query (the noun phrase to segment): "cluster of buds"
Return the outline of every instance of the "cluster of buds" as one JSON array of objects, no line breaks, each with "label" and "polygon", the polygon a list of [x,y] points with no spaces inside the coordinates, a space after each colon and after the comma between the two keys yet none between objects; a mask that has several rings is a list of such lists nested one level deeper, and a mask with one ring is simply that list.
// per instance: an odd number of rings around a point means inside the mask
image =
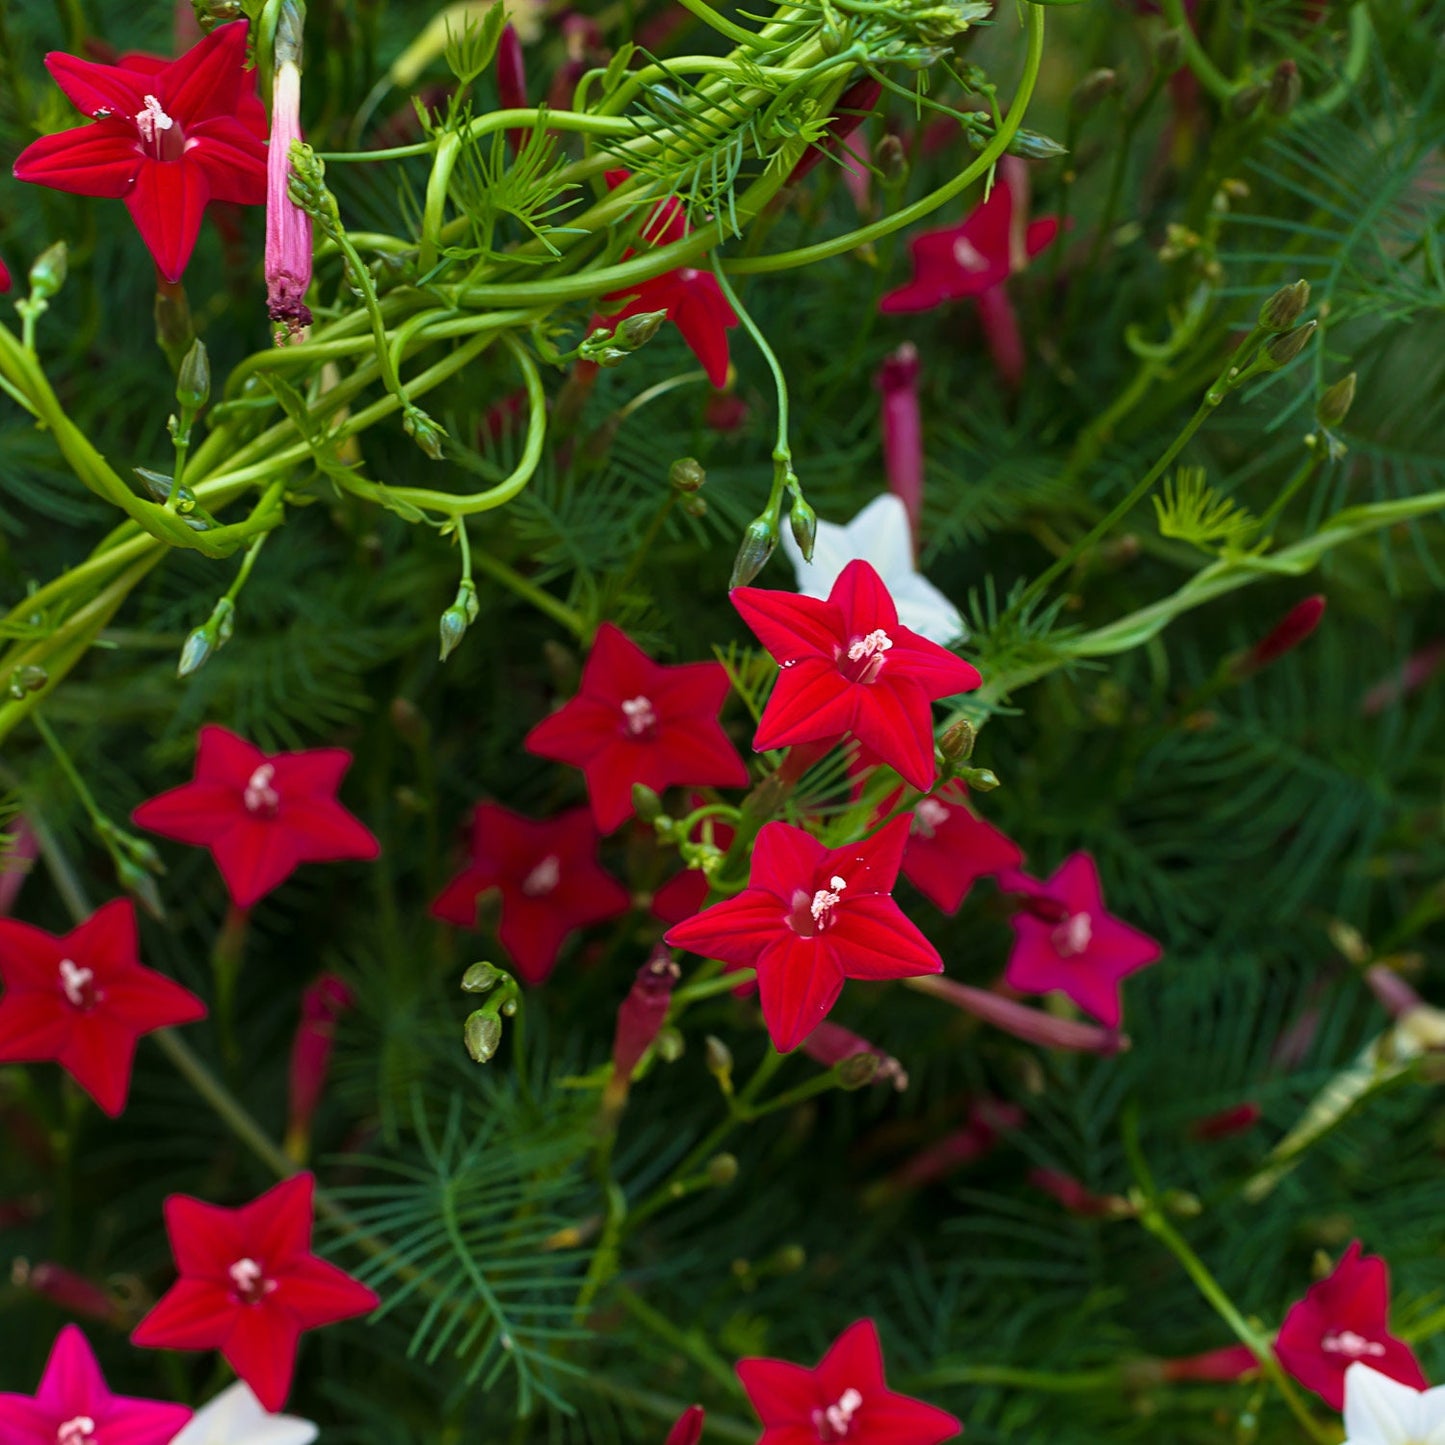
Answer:
[{"label": "cluster of buds", "polygon": [[700,494],[706,480],[706,471],[694,457],[684,457],[676,460],[670,466],[668,476],[669,483],[679,496],[679,502],[684,512],[691,517],[699,518],[707,514],[707,502]]},{"label": "cluster of buds", "polygon": [[475,583],[469,578],[464,578],[460,583],[454,602],[442,613],[439,624],[440,644],[440,661],[446,661],[462,639],[471,623],[479,616],[479,604],[477,600]]},{"label": "cluster of buds", "polygon": [[490,995],[482,1007],[469,1014],[464,1023],[463,1037],[468,1054],[476,1063],[486,1063],[494,1056],[501,1042],[503,1031],[502,1018],[515,1018],[521,1006],[521,992],[516,980],[509,974],[487,961],[472,964],[463,975],[461,987],[465,993]]},{"label": "cluster of buds", "polygon": [[95,819],[95,832],[109,854],[121,887],[136,899],[151,917],[161,921],[165,916],[164,907],[154,880],[167,871],[158,852],[149,842],[122,829],[103,816]]},{"label": "cluster of buds", "polygon": [[655,336],[668,315],[666,309],[635,314],[621,321],[614,330],[598,327],[582,342],[577,352],[578,359],[606,368],[618,366],[631,354],[643,346]]},{"label": "cluster of buds", "polygon": [[749,523],[735,558],[728,590],[749,584],[768,562],[777,546],[781,516],[781,494],[785,491],[790,500],[789,524],[804,561],[811,563],[816,543],[817,523],[816,512],[804,497],[799,480],[786,457],[777,456],[775,460],[774,499],[763,513]]}]

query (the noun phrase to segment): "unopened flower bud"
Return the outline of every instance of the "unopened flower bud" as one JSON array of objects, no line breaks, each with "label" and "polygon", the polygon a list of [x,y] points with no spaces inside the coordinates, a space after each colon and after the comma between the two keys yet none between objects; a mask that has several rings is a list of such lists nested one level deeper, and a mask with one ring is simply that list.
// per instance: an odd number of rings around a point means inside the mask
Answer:
[{"label": "unopened flower bud", "polygon": [[464,1042],[470,1056],[476,1063],[486,1063],[494,1056],[500,1044],[503,1030],[500,1020],[496,1015],[479,1009],[468,1017],[464,1026]]},{"label": "unopened flower bud", "polygon": [[669,1025],[660,1030],[653,1044],[655,1055],[665,1063],[675,1063],[683,1057],[686,1051],[686,1041],[680,1030]]},{"label": "unopened flower bud", "polygon": [[661,800],[656,792],[645,784],[639,782],[632,785],[631,795],[634,810],[638,818],[645,823],[652,823],[662,816]]},{"label": "unopened flower bud", "polygon": [[[1014,133],[1006,148],[1007,154],[1033,160],[1049,160],[1068,154],[1067,148],[1047,135],[1022,128]],[[974,133],[969,131],[970,140],[974,139]],[[985,137],[979,136],[979,141],[986,141]]]},{"label": "unopened flower bud", "polygon": [[31,266],[28,277],[32,295],[38,300],[47,300],[59,292],[67,278],[68,266],[68,249],[65,241],[58,241],[46,248]]},{"label": "unopened flower bud", "polygon": [[697,1445],[701,1438],[705,1413],[703,1407],[696,1404],[686,1409],[669,1432],[663,1445]]},{"label": "unopened flower bud", "polygon": [[709,1182],[718,1187],[726,1187],[735,1180],[739,1171],[739,1166],[735,1155],[728,1153],[720,1153],[710,1160],[706,1168],[706,1174]]},{"label": "unopened flower bud", "polygon": [[669,468],[668,478],[670,485],[680,493],[691,494],[698,492],[706,483],[706,472],[702,465],[693,457],[683,457],[674,461]]},{"label": "unopened flower bud", "polygon": [[627,1081],[666,1021],[673,989],[680,976],[680,970],[668,949],[660,945],[638,971],[631,988],[619,1009],[614,1036],[612,1058],[614,1077],[620,1081]]},{"label": "unopened flower bud", "polygon": [[11,1282],[18,1287],[27,1289],[57,1305],[65,1311],[102,1322],[114,1323],[118,1313],[115,1303],[107,1292],[90,1280],[59,1264],[44,1262],[31,1265],[23,1258],[17,1258],[12,1266]]},{"label": "unopened flower bud", "polygon": [[463,991],[470,993],[481,993],[489,990],[505,977],[504,972],[489,961],[479,961],[469,966],[463,975],[460,986]]},{"label": "unopened flower bud", "polygon": [[793,501],[789,514],[789,522],[792,535],[802,554],[805,563],[812,563],[816,543],[817,519],[815,510],[801,496]]},{"label": "unopened flower bud", "polygon": [[964,781],[969,789],[980,792],[991,792],[1002,785],[992,770],[985,768],[963,767],[958,770],[957,776]]},{"label": "unopened flower bud", "polygon": [[874,148],[872,159],[874,164],[887,182],[897,185],[906,180],[909,170],[906,147],[900,137],[890,132],[882,137]]},{"label": "unopened flower bud", "polygon": [[972,755],[976,741],[977,733],[972,723],[965,719],[950,726],[940,737],[938,746],[943,758],[952,763],[962,763],[967,761]]},{"label": "unopened flower bud", "polygon": [[875,110],[882,93],[882,83],[874,77],[866,76],[851,84],[839,97],[834,108],[835,114],[826,127],[826,133],[820,141],[806,148],[787,179],[787,185],[794,185],[804,179],[825,156],[836,159],[843,154],[845,142]]},{"label": "unopened flower bud", "polygon": [[1302,93],[1302,82],[1296,62],[1291,59],[1285,59],[1278,64],[1272,74],[1267,88],[1266,105],[1271,114],[1281,118],[1288,115],[1299,101]]},{"label": "unopened flower bud", "polygon": [[1308,303],[1310,294],[1309,283],[1303,278],[1294,283],[1282,286],[1268,298],[1261,309],[1258,320],[1259,326],[1274,332],[1288,332],[1295,324]]},{"label": "unopened flower bud", "polygon": [[1198,1197],[1190,1192],[1178,1189],[1168,1189],[1160,1196],[1158,1202],[1165,1212],[1181,1218],[1194,1218],[1203,1213],[1203,1206]]},{"label": "unopened flower bud", "polygon": [[1184,47],[1184,39],[1180,30],[1171,28],[1160,33],[1155,42],[1154,49],[1154,61],[1159,71],[1166,76],[1178,70],[1183,61]]},{"label": "unopened flower bud", "polygon": [[618,326],[614,335],[613,344],[625,351],[633,351],[645,344],[654,337],[667,317],[666,309],[636,314],[625,319]]},{"label": "unopened flower bud", "polygon": [[1098,68],[1085,75],[1075,88],[1070,100],[1071,108],[1077,116],[1084,116],[1094,109],[1097,105],[1118,89],[1118,76],[1116,71],[1110,68]]},{"label": "unopened flower bud", "polygon": [[1313,319],[1292,330],[1271,338],[1261,349],[1258,362],[1263,370],[1279,370],[1297,358],[1311,339],[1319,323]]},{"label": "unopened flower bud", "polygon": [[736,556],[729,584],[729,590],[750,583],[767,563],[777,545],[777,534],[775,521],[766,516],[760,516],[749,523]]},{"label": "unopened flower bud", "polygon": [[1352,372],[1331,385],[1320,398],[1315,413],[1318,424],[1322,427],[1337,427],[1344,421],[1354,401],[1356,389],[1356,373]]},{"label": "unopened flower bud", "polygon": [[210,395],[211,379],[209,359],[207,349],[203,341],[196,339],[189,348],[181,364],[178,374],[175,394],[178,402],[184,410],[197,411],[206,405]]},{"label": "unopened flower bud", "polygon": [[1295,605],[1259,642],[1227,665],[1227,673],[1234,681],[1249,677],[1303,643],[1318,626],[1326,609],[1326,598],[1320,594],[1314,594]]},{"label": "unopened flower bud", "polygon": [[414,405],[408,405],[403,416],[403,429],[431,460],[441,460],[443,456],[443,446],[447,433],[423,411]]},{"label": "unopened flower bud", "polygon": [[117,880],[123,889],[135,898],[149,916],[159,921],[166,919],[164,905],[153,877],[146,869],[129,857],[120,856],[115,859]]},{"label": "unopened flower bud", "polygon": [[1231,94],[1225,105],[1229,115],[1236,119],[1246,119],[1254,113],[1266,96],[1268,89],[1264,84],[1252,83],[1243,86]]},{"label": "unopened flower bud", "polygon": [[861,1052],[844,1059],[834,1066],[834,1072],[840,1087],[846,1090],[854,1090],[862,1088],[871,1083],[879,1072],[880,1062],[879,1056],[872,1052]]},{"label": "unopened flower bud", "polygon": [[733,1058],[727,1045],[716,1036],[708,1035],[705,1040],[704,1053],[705,1064],[709,1073],[717,1079],[725,1094],[732,1094],[732,1080]]},{"label": "unopened flower bud", "polygon": [[43,690],[49,681],[49,675],[46,669],[33,665],[25,665],[14,670],[11,675],[8,690],[11,698],[20,699],[29,694]]},{"label": "unopened flower bud", "polygon": [[195,672],[208,661],[214,650],[214,644],[207,628],[203,626],[195,629],[187,636],[177,666],[177,677],[184,678]]}]

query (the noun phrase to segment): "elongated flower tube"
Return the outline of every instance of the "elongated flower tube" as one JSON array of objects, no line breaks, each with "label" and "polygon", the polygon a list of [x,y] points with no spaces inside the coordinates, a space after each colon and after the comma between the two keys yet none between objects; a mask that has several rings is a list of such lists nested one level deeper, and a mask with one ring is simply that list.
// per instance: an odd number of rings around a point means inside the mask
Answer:
[{"label": "elongated flower tube", "polygon": [[917,348],[910,342],[906,342],[886,358],[875,377],[875,385],[882,397],[881,420],[885,466],[890,491],[901,498],[907,510],[915,551],[918,543],[924,483],[924,459],[921,411],[917,387],[919,364]]},{"label": "elongated flower tube", "polygon": [[290,144],[301,139],[300,114],[301,77],[300,62],[304,13],[294,0],[282,5],[275,41],[275,63],[270,138],[268,148],[265,271],[269,317],[277,324],[277,341],[296,339],[311,323],[312,315],[304,300],[312,275],[312,226],[310,216],[289,197]]}]

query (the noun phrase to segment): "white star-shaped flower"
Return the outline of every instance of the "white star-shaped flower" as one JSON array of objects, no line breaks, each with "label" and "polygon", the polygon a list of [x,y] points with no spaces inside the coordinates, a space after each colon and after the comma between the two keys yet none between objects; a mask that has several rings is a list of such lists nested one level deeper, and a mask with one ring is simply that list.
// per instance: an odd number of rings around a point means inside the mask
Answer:
[{"label": "white star-shaped flower", "polygon": [[796,573],[798,590],[805,596],[826,599],[839,573],[849,562],[859,558],[871,564],[895,600],[902,625],[943,646],[954,642],[966,635],[961,613],[948,598],[916,570],[907,511],[902,499],[886,491],[867,505],[845,526],[818,520],[813,562],[806,563],[789,529],[783,528],[781,540]]},{"label": "white star-shaped flower", "polygon": [[1350,1364],[1345,1375],[1344,1423],[1347,1437],[1344,1445],[1445,1445],[1445,1386],[1420,1391],[1394,1380],[1362,1363]]},{"label": "white star-shaped flower", "polygon": [[238,1381],[218,1395],[200,1410],[174,1439],[171,1445],[310,1445],[318,1436],[318,1428],[314,1423],[293,1416],[267,1413],[250,1387],[244,1381]]}]

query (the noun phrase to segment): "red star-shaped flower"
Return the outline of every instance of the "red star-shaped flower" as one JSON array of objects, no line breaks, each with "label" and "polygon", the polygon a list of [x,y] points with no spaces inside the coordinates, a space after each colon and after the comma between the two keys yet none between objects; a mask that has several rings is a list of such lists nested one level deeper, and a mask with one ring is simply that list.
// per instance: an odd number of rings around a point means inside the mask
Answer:
[{"label": "red star-shaped flower", "polygon": [[[622,302],[620,309],[609,314],[606,323],[614,327],[624,319],[638,314],[665,311],[699,361],[715,388],[725,385],[729,364],[728,330],[740,323],[711,272],[683,266],[623,291],[614,292],[602,298],[608,303]],[[640,232],[652,246],[664,246],[684,238],[690,233],[681,202],[675,196],[656,204]],[[627,170],[608,171],[607,183],[612,189],[630,177]],[[628,250],[629,257],[638,253]]]},{"label": "red star-shaped flower", "polygon": [[269,755],[223,727],[208,725],[200,730],[195,780],[139,805],[131,816],[138,825],[175,840],[210,849],[237,907],[249,908],[284,881],[301,863],[375,859],[381,851],[376,837],[334,796],[353,757],[347,750],[330,748]]},{"label": "red star-shaped flower", "polygon": [[202,1001],[183,987],[139,963],[136,918],[130,900],[113,900],[62,938],[12,919],[0,919],[0,976],[6,988],[0,999],[0,1062],[56,1061],[111,1118],[121,1114],[127,1097],[136,1045],[140,1037],[155,1030],[196,1021],[207,1013]]},{"label": "red star-shaped flower", "polygon": [[285,1180],[245,1206],[229,1209],[177,1194],[165,1200],[165,1222],[179,1278],[131,1334],[133,1343],[144,1348],[218,1349],[269,1412],[280,1411],[290,1390],[300,1333],[369,1312],[381,1303],[373,1291],[311,1252],[314,1176],[304,1172]]},{"label": "red star-shaped flower", "polygon": [[796,1048],[830,1011],[846,978],[882,980],[942,972],[940,955],[890,898],[907,838],[908,822],[901,817],[859,843],[831,850],[800,828],[776,820],[765,825],[755,841],[748,888],[668,930],[667,943],[756,971],[764,1020],[775,1047],[783,1053]]},{"label": "red star-shaped flower", "polygon": [[192,1411],[178,1404],[112,1394],[81,1329],[70,1323],[57,1335],[36,1395],[0,1394],[0,1445],[109,1445],[167,1445],[190,1420]]},{"label": "red star-shaped flower", "polygon": [[1385,1260],[1377,1256],[1362,1256],[1360,1241],[1352,1242],[1330,1275],[1311,1286],[1303,1298],[1291,1306],[1282,1323],[1275,1346],[1280,1363],[1301,1384],[1317,1393],[1332,1410],[1344,1408],[1346,1369],[1357,1361],[1392,1379],[1417,1389],[1426,1389],[1427,1379],[1409,1346],[1388,1333],[1389,1274]]},{"label": "red star-shaped flower", "polygon": [[874,1321],[864,1318],[845,1329],[814,1369],[779,1360],[755,1358],[739,1360],[735,1370],[765,1428],[757,1445],[909,1445],[939,1445],[962,1432],[962,1423],[946,1411],[887,1389],[880,1343]]},{"label": "red star-shaped flower", "polygon": [[123,198],[165,281],[178,281],[191,255],[206,205],[212,200],[261,205],[266,196],[266,151],[264,123],[245,68],[246,23],[221,25],[178,60],[160,64],[140,55],[112,67],[55,51],[45,57],[48,69],[64,93],[94,123],[39,138],[23,151],[13,167],[17,179],[81,195]]},{"label": "red star-shaped flower", "polygon": [[[1023,858],[1022,850],[1000,830],[976,815],[967,804],[968,789],[961,780],[953,780],[917,803],[912,814],[909,840],[903,856],[902,872],[929,900],[946,913],[955,914],[975,880],[1016,868]],[[896,793],[882,806],[889,812],[902,793]]]},{"label": "red star-shaped flower", "polygon": [[715,661],[668,666],[654,662],[613,624],[603,623],[584,668],[578,696],[530,730],[524,744],[533,754],[582,768],[597,824],[602,833],[610,833],[633,814],[632,787],[638,782],[659,793],[673,785],[741,787],[748,782],[747,768],[717,721],[730,685],[726,670]]},{"label": "red star-shaped flower", "polygon": [[465,928],[477,927],[477,906],[482,894],[495,887],[502,895],[498,936],[526,983],[540,984],[550,975],[564,941],[575,930],[623,914],[630,905],[630,893],[601,867],[597,858],[598,833],[588,808],[575,808],[549,820],[534,821],[491,802],[476,807],[472,828],[471,861],[432,904],[432,915]]},{"label": "red star-shaped flower", "polygon": [[871,564],[855,559],[840,572],[826,601],[793,593],[748,587],[734,589],[730,596],[746,623],[780,665],[781,672],[763,713],[753,746],[759,750],[812,741],[837,739],[849,731],[914,787],[927,792],[936,777],[930,702],[975,688],[981,680],[977,670],[942,647],[901,625],[893,598]]},{"label": "red star-shaped flower", "polygon": [[1159,960],[1163,951],[1156,941],[1105,911],[1097,870],[1089,854],[1081,852],[1069,856],[1050,879],[1042,883],[1023,874],[1005,874],[1005,886],[1024,895],[1023,907],[1012,918],[1015,940],[1004,978],[1010,986],[1024,993],[1061,992],[1110,1029],[1119,1026],[1122,1012],[1120,982],[1125,977]]}]

